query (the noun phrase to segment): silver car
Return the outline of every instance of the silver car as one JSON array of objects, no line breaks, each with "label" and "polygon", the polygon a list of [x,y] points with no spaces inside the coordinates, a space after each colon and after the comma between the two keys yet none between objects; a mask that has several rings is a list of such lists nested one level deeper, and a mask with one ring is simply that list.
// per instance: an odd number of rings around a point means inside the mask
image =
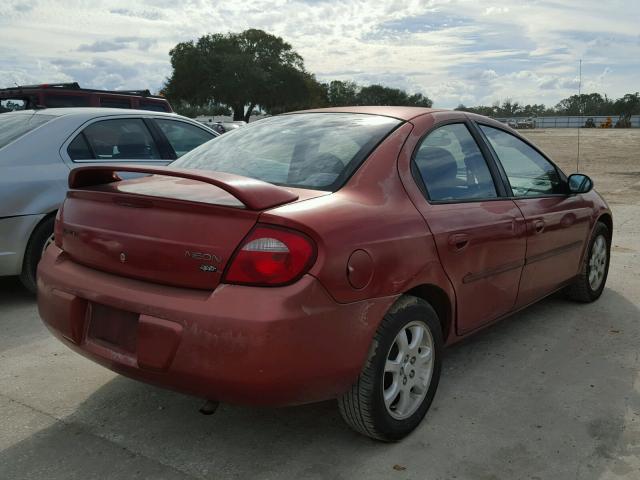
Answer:
[{"label": "silver car", "polygon": [[19,275],[24,285],[34,292],[36,267],[43,251],[53,239],[53,226],[57,208],[64,198],[70,169],[80,165],[103,163],[124,163],[166,165],[190,150],[216,137],[218,133],[199,123],[175,114],[145,111],[102,108],[53,108],[0,114],[0,276]]}]

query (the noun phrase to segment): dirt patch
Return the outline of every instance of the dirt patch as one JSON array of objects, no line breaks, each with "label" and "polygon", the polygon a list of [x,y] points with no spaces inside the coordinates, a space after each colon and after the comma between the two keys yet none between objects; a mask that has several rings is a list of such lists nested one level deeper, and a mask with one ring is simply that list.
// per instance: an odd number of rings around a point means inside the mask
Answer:
[{"label": "dirt patch", "polygon": [[598,191],[604,195],[609,203],[640,204],[640,187],[640,129],[537,129],[521,132],[546,153],[568,174],[575,172],[578,147],[578,130],[580,137],[580,152],[579,171],[592,177]]}]

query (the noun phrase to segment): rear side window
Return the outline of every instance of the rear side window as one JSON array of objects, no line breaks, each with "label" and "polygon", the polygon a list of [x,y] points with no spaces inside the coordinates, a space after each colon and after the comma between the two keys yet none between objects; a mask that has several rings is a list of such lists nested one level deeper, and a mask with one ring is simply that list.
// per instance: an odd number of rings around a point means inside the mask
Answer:
[{"label": "rear side window", "polygon": [[51,108],[66,107],[88,107],[90,104],[90,98],[87,96],[72,95],[50,94],[45,94],[45,102],[46,106]]},{"label": "rear side window", "polygon": [[497,194],[494,182],[486,162],[476,142],[464,124],[449,124],[441,127],[433,131],[423,140],[414,157],[414,161],[430,200],[439,201],[472,200],[495,198]]},{"label": "rear side window", "polygon": [[193,150],[174,162],[172,167],[204,169],[236,174],[280,185],[334,191],[340,188],[370,153],[374,147],[402,122],[397,119],[383,116],[348,113],[302,113],[271,117],[231,131]]},{"label": "rear side window", "polygon": [[215,137],[215,135],[203,129],[187,123],[174,120],[160,119],[156,118],[155,121],[167,138],[177,157],[181,156]]},{"label": "rear side window", "polygon": [[20,113],[22,114],[8,114],[0,115],[0,149],[22,136],[56,117],[51,115]]},{"label": "rear side window", "polygon": [[479,126],[487,137],[505,171],[514,195],[518,197],[537,196],[563,193],[564,187],[557,170],[550,162],[534,149],[518,138],[504,131],[484,125]]},{"label": "rear side window", "polygon": [[131,108],[130,100],[126,98],[122,99],[123,98],[118,98],[100,97],[100,103],[101,107],[112,108],[118,108],[127,109]]},{"label": "rear side window", "polygon": [[94,158],[84,135],[81,133],[70,143],[67,150],[69,155],[72,160],[89,160]]},{"label": "rear side window", "polygon": [[152,160],[161,158],[154,140],[142,119],[115,119],[95,122],[87,127],[72,141],[67,150],[71,160],[79,160],[94,159],[102,161],[121,160]]}]

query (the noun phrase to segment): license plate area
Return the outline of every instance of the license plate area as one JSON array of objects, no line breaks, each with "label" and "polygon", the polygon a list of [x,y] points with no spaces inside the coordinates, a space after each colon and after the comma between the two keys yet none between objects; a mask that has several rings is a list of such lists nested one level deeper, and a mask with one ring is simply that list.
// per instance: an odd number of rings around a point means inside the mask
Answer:
[{"label": "license plate area", "polygon": [[88,331],[88,338],[92,341],[103,345],[109,348],[123,351],[135,355],[136,348],[138,324],[139,314],[99,304],[90,303],[90,319]]}]

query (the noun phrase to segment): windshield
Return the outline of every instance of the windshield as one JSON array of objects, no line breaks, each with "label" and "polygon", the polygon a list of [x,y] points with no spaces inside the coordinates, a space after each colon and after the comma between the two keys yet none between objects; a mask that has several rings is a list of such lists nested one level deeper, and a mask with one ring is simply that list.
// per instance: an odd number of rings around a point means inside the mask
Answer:
[{"label": "windshield", "polygon": [[31,113],[14,114],[8,113],[0,116],[0,148],[2,148],[30,131],[46,123],[56,116]]},{"label": "windshield", "polygon": [[335,191],[343,184],[379,142],[402,122],[397,119],[373,115],[345,113],[304,113],[271,117],[234,130],[193,150],[171,164],[173,167],[203,169],[241,175],[279,185]]}]

